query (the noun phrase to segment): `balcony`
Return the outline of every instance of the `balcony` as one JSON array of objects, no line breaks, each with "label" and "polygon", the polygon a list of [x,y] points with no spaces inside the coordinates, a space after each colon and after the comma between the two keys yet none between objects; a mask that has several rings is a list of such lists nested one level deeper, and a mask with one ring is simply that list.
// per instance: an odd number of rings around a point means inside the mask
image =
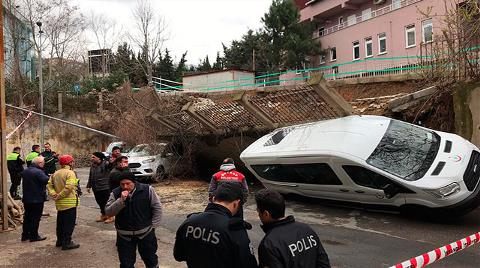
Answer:
[{"label": "balcony", "polygon": [[328,28],[314,32],[313,38],[317,38],[328,35],[357,24],[389,13],[394,11],[414,4],[423,1],[421,0],[401,0],[403,1],[395,2],[379,9],[374,10],[370,13],[361,15],[355,17],[355,19],[349,20],[343,22]]}]

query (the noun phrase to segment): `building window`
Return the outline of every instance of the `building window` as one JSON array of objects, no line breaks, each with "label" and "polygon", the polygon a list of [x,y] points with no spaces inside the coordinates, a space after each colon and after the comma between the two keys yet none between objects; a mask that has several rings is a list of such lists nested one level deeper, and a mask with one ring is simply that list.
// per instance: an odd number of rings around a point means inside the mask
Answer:
[{"label": "building window", "polygon": [[355,41],[354,43],[353,41],[353,60],[357,60],[360,59],[360,46],[359,41]]},{"label": "building window", "polygon": [[364,21],[372,18],[372,12],[371,8],[369,8],[362,11],[362,20]]},{"label": "building window", "polygon": [[395,10],[400,8],[401,6],[401,1],[403,0],[393,0],[392,3],[392,10]]},{"label": "building window", "polygon": [[432,19],[429,19],[422,22],[422,40],[424,43],[428,43],[433,41],[433,26]]},{"label": "building window", "polygon": [[348,26],[350,26],[356,24],[357,20],[356,22],[356,15],[350,15],[352,16],[348,16],[347,21]]},{"label": "building window", "polygon": [[319,58],[319,63],[321,64],[325,64],[326,60],[326,56],[324,55],[320,55]]},{"label": "building window", "polygon": [[416,40],[415,25],[413,24],[405,27],[406,44],[406,48],[414,47],[416,44]]},{"label": "building window", "polygon": [[382,33],[378,35],[378,41],[379,55],[387,53],[387,41],[386,34],[384,33]]},{"label": "building window", "polygon": [[374,56],[373,55],[373,42],[371,37],[369,37],[365,39],[365,56],[366,58]]},{"label": "building window", "polygon": [[343,27],[344,19],[343,17],[339,17],[338,19],[338,23],[341,27],[342,25]]},{"label": "building window", "polygon": [[336,47],[334,47],[330,49],[330,61],[336,61],[337,57],[336,52]]},{"label": "building window", "polygon": [[318,36],[323,36],[324,34],[324,29],[325,31],[324,27],[320,27],[318,30]]}]

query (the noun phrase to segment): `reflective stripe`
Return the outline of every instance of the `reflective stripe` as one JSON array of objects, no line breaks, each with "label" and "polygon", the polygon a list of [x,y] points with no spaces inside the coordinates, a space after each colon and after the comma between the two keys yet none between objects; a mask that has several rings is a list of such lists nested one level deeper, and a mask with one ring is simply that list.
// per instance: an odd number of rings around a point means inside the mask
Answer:
[{"label": "reflective stripe", "polygon": [[16,161],[20,155],[17,153],[13,152],[7,155],[7,161]]},{"label": "reflective stripe", "polygon": [[128,236],[140,235],[144,234],[144,233],[149,231],[152,227],[153,226],[149,226],[142,229],[134,231],[129,231],[117,229],[117,232],[123,235],[130,235]]},{"label": "reflective stripe", "polygon": [[39,156],[39,153],[37,152],[31,152],[27,155],[26,160],[27,161],[32,161],[34,158]]}]

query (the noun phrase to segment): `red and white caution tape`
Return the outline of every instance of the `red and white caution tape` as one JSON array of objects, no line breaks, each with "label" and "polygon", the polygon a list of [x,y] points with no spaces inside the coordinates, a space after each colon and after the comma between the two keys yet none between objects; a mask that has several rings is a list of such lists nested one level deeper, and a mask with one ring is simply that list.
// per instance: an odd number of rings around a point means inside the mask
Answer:
[{"label": "red and white caution tape", "polygon": [[17,131],[18,131],[19,128],[31,117],[33,113],[30,111],[26,117],[13,131],[6,135],[6,139],[8,139]]},{"label": "red and white caution tape", "polygon": [[419,268],[424,267],[437,261],[471,246],[476,243],[480,242],[480,231],[467,237],[447,245],[439,248],[411,259],[390,267],[391,268]]}]

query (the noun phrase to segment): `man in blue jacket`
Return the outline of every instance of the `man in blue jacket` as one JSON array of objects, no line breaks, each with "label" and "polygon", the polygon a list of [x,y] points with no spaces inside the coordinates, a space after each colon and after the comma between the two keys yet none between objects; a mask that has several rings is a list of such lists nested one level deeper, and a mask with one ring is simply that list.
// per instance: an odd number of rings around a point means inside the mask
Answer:
[{"label": "man in blue jacket", "polygon": [[40,220],[43,212],[44,204],[46,200],[46,188],[49,178],[43,170],[45,163],[44,157],[39,156],[33,159],[30,166],[23,172],[23,181],[22,179],[23,194],[22,201],[24,205],[25,212],[24,217],[23,230],[21,238],[21,242],[29,240],[31,242],[42,241],[47,238],[40,236],[38,232]]}]

